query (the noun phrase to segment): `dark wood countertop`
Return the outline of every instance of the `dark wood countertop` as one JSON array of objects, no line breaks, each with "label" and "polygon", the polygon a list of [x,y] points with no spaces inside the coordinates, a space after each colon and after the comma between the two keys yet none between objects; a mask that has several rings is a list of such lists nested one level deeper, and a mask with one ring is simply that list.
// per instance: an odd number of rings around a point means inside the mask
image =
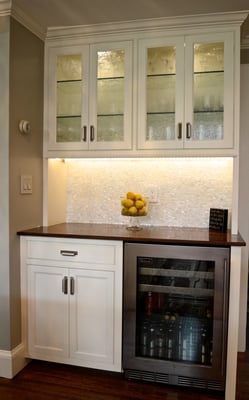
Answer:
[{"label": "dark wood countertop", "polygon": [[111,224],[68,223],[63,223],[49,226],[43,226],[25,230],[19,231],[17,235],[28,236],[38,236],[49,237],[72,238],[93,239],[112,240],[117,240],[138,242],[157,243],[188,245],[219,246],[225,247],[236,246],[245,246],[246,244],[240,234],[231,234],[231,231],[223,232],[212,230],[205,228],[166,227],[160,226],[142,226],[141,231],[131,231],[127,229],[125,225]]}]

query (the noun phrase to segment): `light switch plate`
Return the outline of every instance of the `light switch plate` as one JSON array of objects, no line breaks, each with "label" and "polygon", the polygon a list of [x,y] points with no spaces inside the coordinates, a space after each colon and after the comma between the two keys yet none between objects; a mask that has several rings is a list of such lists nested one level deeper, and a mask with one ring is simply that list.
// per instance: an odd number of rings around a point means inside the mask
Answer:
[{"label": "light switch plate", "polygon": [[30,175],[22,175],[21,178],[20,189],[20,193],[23,194],[32,194],[32,176]]}]

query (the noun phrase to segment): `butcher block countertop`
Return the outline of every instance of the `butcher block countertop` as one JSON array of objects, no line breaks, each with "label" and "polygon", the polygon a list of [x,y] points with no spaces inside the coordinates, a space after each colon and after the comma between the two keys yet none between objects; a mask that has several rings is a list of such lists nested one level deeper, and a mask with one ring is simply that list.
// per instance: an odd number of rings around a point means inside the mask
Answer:
[{"label": "butcher block countertop", "polygon": [[232,235],[230,230],[223,232],[204,228],[167,227],[163,226],[142,226],[141,231],[131,231],[126,228],[126,225],[110,224],[71,223],[62,223],[49,226],[42,226],[30,229],[19,231],[17,235],[28,236],[55,237],[62,238],[94,239],[111,240],[116,240],[136,242],[174,244],[185,245],[220,246],[224,247],[237,246],[245,246],[246,244],[240,234]]}]

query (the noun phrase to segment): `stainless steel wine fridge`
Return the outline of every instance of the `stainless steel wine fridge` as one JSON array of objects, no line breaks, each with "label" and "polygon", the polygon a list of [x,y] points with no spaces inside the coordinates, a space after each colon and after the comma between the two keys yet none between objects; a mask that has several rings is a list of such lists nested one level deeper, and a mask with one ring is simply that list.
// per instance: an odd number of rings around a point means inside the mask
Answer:
[{"label": "stainless steel wine fridge", "polygon": [[140,243],[130,243],[126,242],[124,250],[124,317],[123,340],[123,369],[127,378],[157,382],[168,384],[221,391],[225,388],[229,279],[229,248],[188,246]]}]

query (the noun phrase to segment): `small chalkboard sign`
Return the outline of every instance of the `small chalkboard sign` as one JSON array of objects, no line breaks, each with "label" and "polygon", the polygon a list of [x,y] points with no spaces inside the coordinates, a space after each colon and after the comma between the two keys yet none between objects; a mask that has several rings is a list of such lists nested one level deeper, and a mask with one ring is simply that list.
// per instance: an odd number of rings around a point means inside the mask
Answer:
[{"label": "small chalkboard sign", "polygon": [[226,231],[227,229],[228,214],[228,210],[226,209],[224,209],[210,208],[209,227],[211,229],[219,230],[222,231]]}]

